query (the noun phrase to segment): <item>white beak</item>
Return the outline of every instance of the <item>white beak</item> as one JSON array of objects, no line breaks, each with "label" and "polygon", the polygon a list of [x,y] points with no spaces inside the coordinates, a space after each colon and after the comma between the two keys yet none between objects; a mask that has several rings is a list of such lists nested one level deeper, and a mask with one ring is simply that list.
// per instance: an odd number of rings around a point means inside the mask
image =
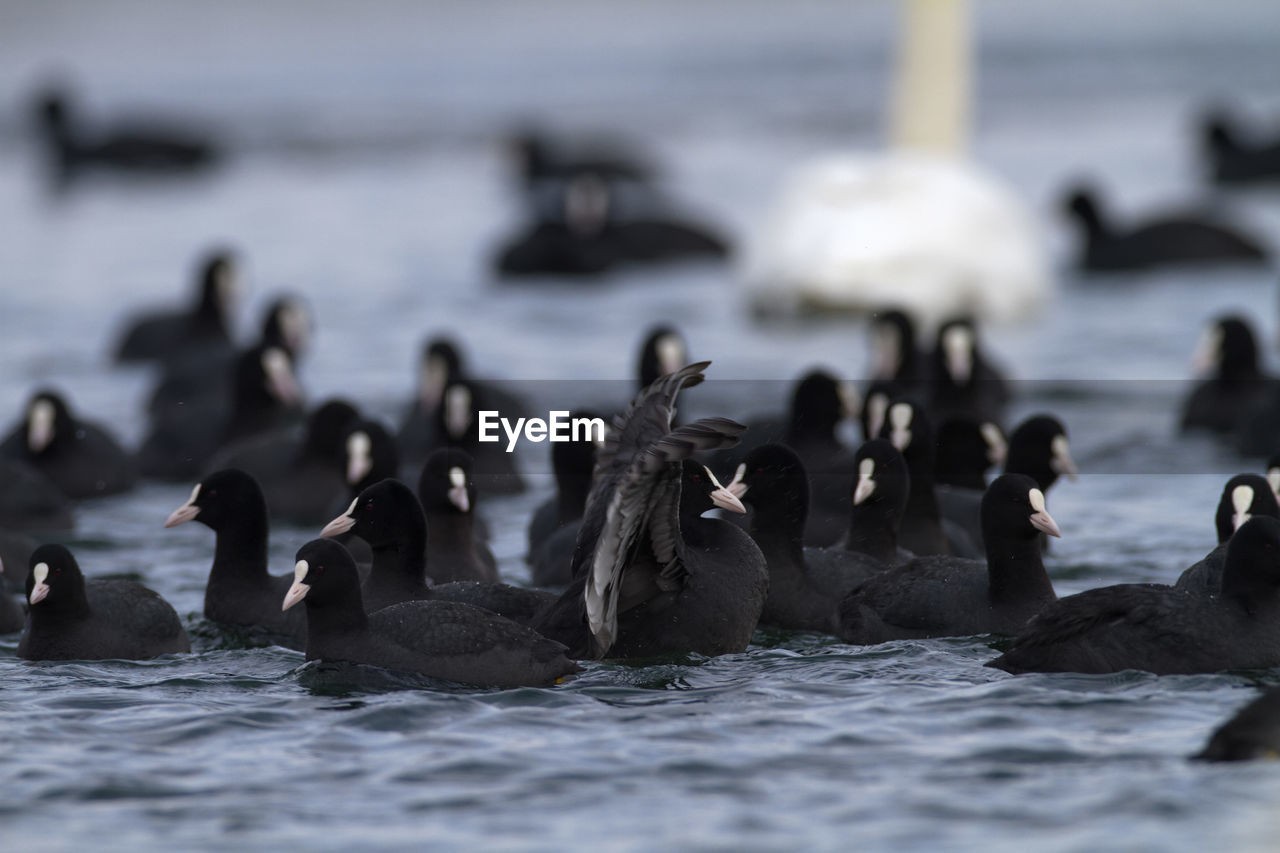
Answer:
[{"label": "white beak", "polygon": [[351,530],[357,524],[353,514],[359,499],[358,496],[351,504],[346,512],[332,520],[323,527],[319,535],[322,538],[329,538],[343,534]]},{"label": "white beak", "polygon": [[749,485],[744,482],[746,467],[744,463],[739,465],[735,471],[734,477],[730,484],[725,486],[726,490],[739,499],[746,494],[749,489]]},{"label": "white beak", "polygon": [[1058,435],[1051,441],[1051,450],[1052,456],[1050,464],[1051,469],[1060,475],[1064,475],[1074,482],[1077,478],[1078,470],[1071,456],[1067,439],[1064,435]]},{"label": "white beak", "polygon": [[725,487],[721,485],[710,469],[703,466],[714,487],[710,494],[710,498],[715,506],[728,511],[740,514],[746,514],[746,509],[738,497]]},{"label": "white beak", "polygon": [[1034,488],[1029,491],[1029,501],[1034,511],[1029,517],[1030,522],[1034,528],[1048,535],[1060,538],[1061,532],[1057,524],[1047,511],[1043,493],[1038,489]]},{"label": "white beak", "polygon": [[27,442],[29,451],[33,453],[40,453],[52,440],[54,432],[55,411],[51,403],[44,399],[40,399],[32,404],[28,418],[28,431]]},{"label": "white beak", "polygon": [[282,611],[286,611],[305,598],[310,589],[309,585],[303,582],[309,569],[307,561],[301,560],[296,563],[294,572],[295,578],[282,603]]},{"label": "white beak", "polygon": [[856,507],[861,504],[874,493],[876,486],[874,478],[875,466],[875,459],[865,458],[859,464],[858,479],[853,498],[853,503]]},{"label": "white beak", "polygon": [[35,583],[29,597],[29,604],[34,605],[44,600],[50,592],[50,588],[47,582],[47,577],[50,569],[46,563],[40,562],[32,569],[32,573]]},{"label": "white beak", "polygon": [[200,490],[200,484],[196,484],[188,501],[171,513],[163,524],[165,528],[173,527],[190,521],[196,518],[201,508],[195,504]]},{"label": "white beak", "polygon": [[365,431],[356,431],[347,438],[347,448],[348,462],[346,474],[346,481],[348,485],[354,485],[362,480],[372,468],[372,461],[370,453],[371,440]]}]

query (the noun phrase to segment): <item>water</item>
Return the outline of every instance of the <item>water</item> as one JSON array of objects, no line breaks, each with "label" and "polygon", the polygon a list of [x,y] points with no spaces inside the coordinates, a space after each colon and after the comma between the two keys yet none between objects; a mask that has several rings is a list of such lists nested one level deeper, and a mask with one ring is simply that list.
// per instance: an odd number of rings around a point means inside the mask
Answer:
[{"label": "water", "polygon": [[[737,298],[733,270],[706,268],[627,274],[594,288],[505,289],[487,279],[485,254],[515,223],[497,146],[500,131],[525,118],[634,136],[664,164],[681,199],[745,235],[791,163],[835,147],[876,145],[892,5],[655,2],[626,8],[575,1],[548,4],[234,4],[165,8],[139,2],[6,4],[0,14],[0,412],[16,413],[34,383],[56,381],[81,408],[137,441],[148,375],[111,369],[103,357],[128,306],[177,297],[196,251],[222,239],[243,248],[251,284],[243,328],[277,289],[299,290],[311,301],[320,333],[303,375],[313,400],[339,391],[390,417],[409,392],[417,349],[425,333],[451,328],[465,340],[477,373],[513,379],[625,380],[642,327],[675,318],[716,379],[787,379],[814,363],[857,375],[866,350],[859,326],[754,327]],[[851,648],[818,636],[761,633],[747,654],[645,667],[598,664],[556,690],[464,691],[361,668],[318,666],[285,649],[233,649],[198,619],[213,534],[197,526],[160,529],[189,486],[148,486],[129,496],[82,506],[73,544],[88,574],[132,572],[164,594],[193,627],[194,655],[149,662],[30,664],[15,659],[16,637],[0,639],[0,837],[13,849],[315,848],[586,847],[732,849],[1260,849],[1273,847],[1280,772],[1273,764],[1213,768],[1186,762],[1218,722],[1276,679],[1274,673],[1173,677],[1036,675],[1014,678],[980,666],[994,654],[986,637]],[[1190,352],[1203,321],[1225,307],[1251,311],[1269,341],[1276,335],[1274,275],[1219,272],[1085,283],[1064,270],[1054,306],[1027,326],[991,330],[991,349],[1023,383],[1016,414],[1052,407],[1067,422],[1083,477],[1054,489],[1051,509],[1065,532],[1048,565],[1061,594],[1119,581],[1168,581],[1213,544],[1212,509],[1225,476],[1253,465],[1204,441],[1177,437],[1173,428]],[[1121,212],[1201,196],[1187,130],[1197,103],[1231,95],[1258,117],[1280,114],[1279,8],[1265,0],[1221,4],[992,2],[978,4],[983,102],[974,150],[1035,204],[1057,258],[1072,244],[1052,205],[1062,182],[1084,172],[1106,182]],[[239,152],[218,174],[191,182],[140,185],[101,178],[52,197],[40,180],[23,130],[22,97],[54,67],[77,80],[93,115],[145,108],[199,118]],[[486,506],[504,576],[520,583],[525,518],[549,488],[543,453],[522,458],[536,492]],[[784,399],[784,382],[761,389],[729,383],[689,395],[689,406],[741,417]],[[1256,191],[1229,198],[1232,209],[1280,245],[1280,195]],[[272,564],[281,573],[313,530],[275,529]]]}]

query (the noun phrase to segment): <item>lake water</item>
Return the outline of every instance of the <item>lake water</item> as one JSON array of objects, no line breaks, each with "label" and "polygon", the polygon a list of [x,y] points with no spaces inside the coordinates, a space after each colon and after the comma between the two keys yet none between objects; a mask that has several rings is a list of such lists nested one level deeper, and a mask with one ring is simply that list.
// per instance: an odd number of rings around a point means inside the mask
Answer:
[{"label": "lake water", "polygon": [[[390,418],[410,393],[417,350],[425,334],[449,329],[465,341],[476,374],[518,380],[551,406],[550,380],[599,380],[622,397],[643,329],[674,319],[715,378],[779,380],[763,387],[726,383],[687,395],[691,410],[742,417],[783,401],[787,380],[814,363],[859,376],[867,348],[860,324],[755,326],[741,301],[733,268],[699,267],[622,274],[597,287],[502,288],[487,274],[487,254],[517,223],[500,151],[500,134],[525,119],[628,136],[662,163],[674,195],[741,238],[759,220],[790,165],[837,147],[877,147],[895,11],[892,3],[749,2],[235,3],[163,7],[139,2],[4,4],[0,24],[0,418],[15,417],[34,384],[56,381],[83,411],[137,442],[149,374],[112,368],[105,357],[119,323],[135,305],[180,299],[196,253],[223,240],[243,250],[250,286],[240,317],[245,337],[270,295],[287,288],[308,297],[319,331],[302,376],[313,401],[339,392]],[[72,543],[87,574],[134,573],[188,615],[196,654],[151,662],[29,664],[15,658],[17,637],[0,638],[0,836],[6,849],[425,849],[489,848],[1061,850],[1274,849],[1280,766],[1211,767],[1186,762],[1217,723],[1277,679],[1273,673],[1194,676],[1008,676],[980,665],[994,655],[985,637],[850,647],[816,635],[759,634],[746,654],[641,668],[601,662],[555,690],[460,691],[380,672],[308,665],[291,650],[227,648],[198,618],[214,537],[202,527],[160,528],[191,487],[150,485],[128,496],[83,505]],[[1050,506],[1064,533],[1048,564],[1060,595],[1120,581],[1169,581],[1213,545],[1212,511],[1224,479],[1260,465],[1173,429],[1201,325],[1227,307],[1251,313],[1268,341],[1276,339],[1275,273],[1217,272],[1084,281],[1066,269],[1072,236],[1055,213],[1056,192],[1074,175],[1094,175],[1123,212],[1204,199],[1189,131],[1200,104],[1227,97],[1259,121],[1280,116],[1280,6],[1264,0],[1221,2],[975,2],[981,55],[975,155],[1020,190],[1037,212],[1059,268],[1057,299],[1027,325],[989,330],[990,348],[1020,383],[1015,415],[1050,407],[1068,424],[1082,478],[1055,487]],[[191,117],[228,142],[235,156],[207,178],[169,182],[87,181],[55,196],[41,179],[23,112],[30,91],[53,72],[76,82],[91,116],[144,112]],[[550,488],[544,445],[523,455],[535,491],[486,505],[504,577],[522,582],[525,520]],[[1253,191],[1223,201],[1280,247],[1280,192]],[[279,574],[314,530],[275,528],[271,560]]]}]

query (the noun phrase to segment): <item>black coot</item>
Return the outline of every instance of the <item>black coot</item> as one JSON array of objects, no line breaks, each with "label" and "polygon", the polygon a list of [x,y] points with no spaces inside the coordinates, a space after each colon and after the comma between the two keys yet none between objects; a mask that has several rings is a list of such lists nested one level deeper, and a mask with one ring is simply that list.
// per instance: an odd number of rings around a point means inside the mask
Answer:
[{"label": "black coot", "polygon": [[809,483],[801,459],[785,445],[767,444],[748,453],[728,490],[753,509],[748,531],[765,558],[769,574],[768,593],[759,624],[788,629],[830,632],[836,604],[851,590],[888,566],[883,562],[843,546],[822,549],[804,546],[803,537],[809,502]]},{"label": "black coot", "polygon": [[302,648],[305,638],[305,619],[302,611],[282,613],[280,603],[291,582],[290,576],[269,575],[267,557],[269,516],[262,490],[252,477],[240,470],[226,469],[209,475],[196,485],[189,500],[171,513],[165,523],[166,529],[195,519],[216,533],[215,552],[206,587],[203,612],[206,618],[219,623],[259,629],[293,648]]},{"label": "black coot", "polygon": [[1042,562],[1039,534],[1060,535],[1056,524],[1045,508],[1044,496],[1028,476],[1006,473],[993,482],[984,496],[982,509],[985,538],[989,545],[987,562],[944,557],[921,557],[873,577],[839,604],[839,636],[847,642],[866,644],[909,638],[1018,633],[1032,616],[1057,598]]},{"label": "black coot", "polygon": [[879,381],[891,383],[895,390],[894,396],[902,394],[923,394],[926,390],[929,376],[924,355],[918,348],[915,324],[910,315],[900,310],[885,310],[872,315],[869,331],[869,338],[871,351],[868,378],[873,382]]},{"label": "black coot", "polygon": [[300,422],[302,417],[302,395],[288,354],[280,347],[258,345],[240,354],[232,367],[232,396],[230,400],[218,399],[203,400],[183,408],[181,412],[154,419],[138,453],[139,466],[144,475],[163,480],[180,480],[200,476],[218,450]]},{"label": "black coot", "polygon": [[942,323],[937,332],[935,345],[930,361],[929,406],[936,423],[948,417],[967,416],[1000,424],[1009,398],[1008,384],[1001,371],[993,365],[983,349],[974,320],[967,318],[954,318]]},{"label": "black coot", "polygon": [[1225,485],[1216,509],[1214,519],[1218,545],[1202,559],[1184,571],[1177,580],[1176,587],[1202,595],[1216,596],[1221,593],[1223,573],[1227,556],[1227,544],[1239,527],[1254,516],[1280,517],[1280,504],[1266,479],[1256,474],[1240,474],[1229,479]]},{"label": "black coot", "polygon": [[363,491],[347,510],[324,527],[320,536],[328,538],[350,533],[368,543],[373,553],[373,565],[363,587],[366,606],[370,611],[402,601],[431,599],[463,602],[491,610],[522,624],[528,624],[557,598],[545,591],[522,589],[499,583],[457,582],[432,585],[429,575],[433,568],[426,563],[427,541],[426,521],[421,505],[411,489],[397,480],[387,479]]},{"label": "black coot", "polygon": [[1212,181],[1224,184],[1246,184],[1280,179],[1280,137],[1274,137],[1269,140],[1260,140],[1241,133],[1234,120],[1220,108],[1206,117],[1203,126],[1203,139],[1202,152]]},{"label": "black coot", "polygon": [[406,407],[396,438],[407,470],[416,474],[428,453],[439,445],[438,428],[438,412],[443,402],[445,389],[456,380],[466,380],[483,389],[485,400],[504,417],[513,420],[530,415],[530,409],[525,401],[496,382],[477,380],[469,371],[459,343],[447,336],[436,336],[427,340],[423,347],[419,364],[417,387],[413,398]]},{"label": "black coot", "polygon": [[51,162],[59,178],[66,179],[85,168],[137,174],[176,174],[207,168],[216,162],[220,153],[214,141],[190,131],[156,124],[120,125],[96,129],[88,128],[76,120],[71,97],[60,89],[50,89],[40,94],[36,108],[38,130],[47,147]]},{"label": "black coot", "polygon": [[949,522],[945,527],[940,514],[934,479],[936,451],[932,421],[919,405],[906,400],[897,400],[889,406],[879,437],[889,440],[904,458],[910,475],[909,498],[899,537],[899,544],[916,555],[951,554],[967,557],[977,556],[980,552],[963,529]]},{"label": "black coot", "polygon": [[370,665],[483,687],[543,686],[556,683],[581,668],[565,656],[565,647],[490,611],[457,602],[411,600],[366,614],[356,567],[349,553],[339,543],[317,538],[298,550],[293,582],[280,602],[285,611],[304,601],[307,627],[306,655],[309,660],[342,661]]},{"label": "black coot", "polygon": [[1280,520],[1259,516],[1244,523],[1229,541],[1220,595],[1200,595],[1187,590],[1152,584],[1133,584],[1104,587],[1064,598],[1043,610],[1010,645],[1005,653],[987,665],[1011,672],[1064,672],[1109,673],[1129,669],[1144,670],[1158,674],[1196,673],[1269,668],[1280,665]]},{"label": "black coot", "polygon": [[[1180,423],[1181,429],[1202,429],[1221,434],[1242,431],[1241,442],[1249,442],[1247,433],[1251,428],[1250,417],[1267,389],[1268,381],[1259,366],[1259,351],[1251,324],[1243,317],[1232,315],[1217,318],[1206,331],[1195,355],[1197,372],[1203,377],[1183,402]],[[1262,428],[1270,441],[1262,441],[1264,445],[1274,441],[1272,424],[1268,423]]]},{"label": "black coot", "polygon": [[193,357],[215,357],[232,352],[231,323],[236,287],[235,257],[226,249],[217,249],[208,253],[201,262],[194,303],[181,310],[154,311],[130,320],[115,350],[115,360],[127,362],[150,361],[169,363]]},{"label": "black coot", "polygon": [[442,447],[428,456],[419,479],[417,493],[425,515],[427,531],[426,558],[434,582],[473,581],[495,582],[499,580],[496,559],[486,544],[478,540],[473,524],[476,506],[476,490],[472,475],[472,459],[465,451]]},{"label": "black coot", "polygon": [[[1065,427],[1054,415],[1039,414],[1026,418],[1010,435],[1005,452],[1003,473],[1015,473],[1030,476],[1046,496],[1061,475],[1074,480],[1078,472],[1071,454]],[[982,490],[939,486],[935,490],[941,515],[946,524],[964,531],[970,543],[985,553],[981,524]],[[993,424],[987,431],[994,443]],[[1042,537],[1042,542],[1047,548],[1047,537]]]},{"label": "black coot", "polygon": [[86,580],[71,552],[62,545],[42,545],[31,554],[26,590],[30,610],[18,648],[18,656],[30,660],[146,659],[166,654],[191,651],[188,637],[174,608],[148,587],[127,580]]},{"label": "black coot", "polygon": [[76,417],[61,394],[49,389],[40,389],[29,399],[23,418],[0,444],[0,454],[31,466],[50,480],[69,498],[78,499],[115,494],[131,490],[139,476],[133,459],[102,425]]},{"label": "black coot", "polygon": [[323,525],[350,500],[344,463],[348,430],[361,419],[358,410],[346,400],[332,398],[311,411],[301,437],[294,429],[275,430],[262,436],[239,443],[215,455],[208,467],[212,470],[236,468],[250,474],[262,486],[271,518],[279,522],[303,526]]},{"label": "black coot", "polygon": [[1261,264],[1267,262],[1270,253],[1255,237],[1205,215],[1194,213],[1182,216],[1157,219],[1124,229],[1110,222],[1095,194],[1089,188],[1080,187],[1068,195],[1066,208],[1079,224],[1083,242],[1077,263],[1083,269],[1093,271],[1133,271],[1192,264],[1219,263]]},{"label": "black coot", "polygon": [[554,606],[534,626],[544,633],[566,642],[576,657],[646,657],[693,652],[714,655],[744,651],[759,618],[767,593],[768,573],[762,553],[741,529],[722,520],[701,518],[713,505],[741,513],[744,506],[705,469],[687,457],[736,442],[745,427],[725,418],[706,418],[672,429],[671,417],[679,390],[700,383],[708,361],[684,367],[640,392],[626,413],[617,417],[598,458],[597,471],[574,556],[573,582]]}]

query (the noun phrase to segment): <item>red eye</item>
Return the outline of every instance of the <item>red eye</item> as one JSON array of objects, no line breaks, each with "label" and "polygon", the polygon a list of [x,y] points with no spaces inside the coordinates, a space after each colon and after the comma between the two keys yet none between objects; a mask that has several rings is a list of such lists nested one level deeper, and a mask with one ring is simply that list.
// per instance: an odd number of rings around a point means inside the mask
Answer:
[{"label": "red eye", "polygon": [[322,574],[325,570],[323,565],[317,565],[315,569],[317,573]]},{"label": "red eye", "polygon": [[60,576],[63,572],[64,571],[60,568],[56,568],[54,571],[55,576]]}]

